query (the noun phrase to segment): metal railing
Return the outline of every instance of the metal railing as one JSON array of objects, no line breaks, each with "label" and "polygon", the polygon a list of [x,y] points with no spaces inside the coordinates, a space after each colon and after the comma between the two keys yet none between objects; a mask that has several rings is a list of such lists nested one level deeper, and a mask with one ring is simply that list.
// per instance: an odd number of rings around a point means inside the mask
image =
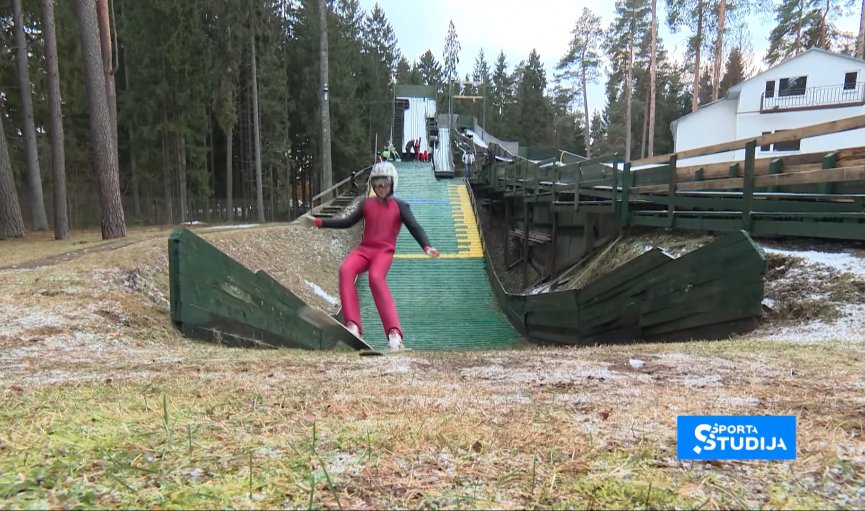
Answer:
[{"label": "metal railing", "polygon": [[352,188],[353,184],[357,186],[359,190],[365,188],[365,183],[372,166],[368,166],[358,171],[354,171],[350,176],[335,184],[331,187],[314,196],[311,200],[311,211],[315,211],[326,203],[329,202]]},{"label": "metal railing", "polygon": [[813,87],[802,89],[795,89],[776,93],[771,97],[766,97],[765,92],[761,96],[761,113],[767,113],[803,109],[823,108],[827,107],[857,105],[865,104],[865,81],[853,84],[845,85]]}]

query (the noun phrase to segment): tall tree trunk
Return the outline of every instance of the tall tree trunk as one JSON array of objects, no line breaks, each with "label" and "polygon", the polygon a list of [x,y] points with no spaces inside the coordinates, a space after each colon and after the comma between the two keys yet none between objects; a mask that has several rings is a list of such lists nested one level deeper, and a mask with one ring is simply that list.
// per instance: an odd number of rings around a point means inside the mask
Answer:
[{"label": "tall tree trunk", "polygon": [[720,71],[724,56],[723,47],[724,32],[726,13],[726,0],[720,0],[718,6],[718,29],[715,47],[714,65],[713,72],[713,84],[712,101],[718,100],[720,85]]},{"label": "tall tree trunk", "polygon": [[591,127],[590,129],[591,120],[589,116],[589,112],[587,88],[587,81],[588,81],[586,68],[583,66],[581,71],[581,83],[583,103],[584,123],[584,138],[586,150],[586,157],[591,159]]},{"label": "tall tree trunk", "polygon": [[695,67],[693,84],[692,107],[692,112],[695,112],[699,107],[701,51],[702,47],[704,13],[703,8],[703,0],[698,0],[698,9],[697,32],[695,38],[696,42],[695,47]]},{"label": "tall tree trunk", "polygon": [[[133,195],[133,206],[136,219],[141,220],[142,216],[140,188],[140,183],[138,173],[135,146],[134,122],[128,122],[129,154],[129,166]],[[125,88],[128,94],[130,90],[130,81],[128,63],[128,54],[124,51],[125,84]]]},{"label": "tall tree trunk", "polygon": [[16,55],[21,101],[22,126],[25,144],[28,179],[28,187],[32,218],[33,229],[39,231],[48,229],[47,215],[45,210],[42,186],[41,172],[39,164],[37,143],[33,111],[32,96],[28,65],[28,57],[26,40],[24,30],[21,0],[12,0],[16,46]]},{"label": "tall tree trunk", "polygon": [[[172,169],[173,167],[168,157],[168,149],[167,134],[163,128],[161,135],[162,157],[163,180],[165,207],[165,215],[166,224],[170,225],[175,223],[173,215],[173,203],[171,194],[172,186],[171,188]],[[163,123],[166,123],[166,115],[163,109]]]},{"label": "tall tree trunk", "polygon": [[225,133],[226,142],[226,172],[225,176],[226,186],[226,194],[227,222],[233,222],[234,218],[233,199],[233,128],[228,128]]},{"label": "tall tree trunk", "polygon": [[802,29],[804,10],[804,1],[799,1],[799,8],[796,31],[796,34],[793,47],[793,55],[798,54],[800,49],[802,45],[801,41],[802,39]]},{"label": "tall tree trunk", "polygon": [[[645,105],[643,105],[643,122],[640,123],[640,158],[646,158],[646,136],[648,135],[649,127],[649,103],[647,100]],[[646,91],[646,96],[648,100],[649,91]]]},{"label": "tall tree trunk", "polygon": [[175,144],[176,152],[175,156],[176,166],[178,170],[178,195],[180,211],[180,222],[183,223],[191,220],[188,209],[187,185],[186,151],[185,138],[183,134],[175,134]]},{"label": "tall tree trunk", "polygon": [[261,153],[260,129],[259,125],[260,119],[258,108],[257,69],[256,56],[255,25],[254,14],[251,22],[252,28],[250,37],[251,59],[251,91],[254,140],[255,173],[257,217],[259,223],[265,223],[262,174]]},{"label": "tall tree trunk", "polygon": [[827,38],[827,31],[828,17],[831,6],[830,4],[830,0],[826,0],[824,9],[821,18],[821,22],[819,40],[819,47],[824,49],[829,50]]},{"label": "tall tree trunk", "polygon": [[320,72],[321,94],[321,109],[322,152],[321,175],[321,192],[330,188],[333,182],[331,156],[331,129],[330,124],[328,78],[329,74],[328,51],[327,6],[327,0],[319,0],[319,11],[321,28],[320,33]]},{"label": "tall tree trunk", "polygon": [[[129,129],[127,129],[129,152],[129,164],[130,176],[133,194],[133,208],[136,219],[139,221],[143,221],[140,186],[140,180],[137,167],[135,136],[134,128],[135,122],[132,118],[127,124]],[[129,50],[127,44],[123,49],[124,81],[126,93],[129,94],[131,87],[131,81],[129,67],[128,63],[129,59]],[[121,16],[122,22],[125,27],[127,22],[126,12],[121,5]],[[116,40],[116,30],[117,22],[113,26],[115,29],[115,42]],[[115,125],[115,132],[117,128]]]},{"label": "tall tree trunk", "polygon": [[116,91],[113,65],[112,61],[113,53],[111,31],[111,18],[109,8],[108,0],[96,0],[97,16],[99,31],[99,35],[102,57],[102,62],[105,86],[105,92],[107,100],[109,112],[111,134],[115,152],[118,151],[117,146],[117,122]]},{"label": "tall tree trunk", "polygon": [[98,184],[101,210],[101,227],[103,240],[126,236],[126,226],[120,191],[119,178],[118,155],[112,139],[110,114],[105,91],[105,77],[102,66],[103,62],[98,35],[96,8],[91,0],[75,0],[75,12],[78,19],[82,58],[83,58],[86,93],[88,101],[91,138],[90,148],[92,164]]},{"label": "tall tree trunk", "polygon": [[860,11],[860,23],[856,47],[856,52],[855,56],[859,58],[865,58],[865,0],[862,0]]},{"label": "tall tree trunk", "polygon": [[44,37],[49,110],[49,130],[51,141],[54,217],[54,232],[56,240],[64,240],[68,238],[69,227],[66,200],[66,181],[64,139],[61,105],[61,96],[58,66],[53,0],[42,0],[43,30]]},{"label": "tall tree trunk", "polygon": [[297,179],[297,174],[296,165],[291,161],[289,168],[290,181],[291,195],[290,216],[290,220],[296,218],[298,210]]},{"label": "tall tree trunk", "polygon": [[632,130],[632,80],[634,60],[634,37],[633,27],[629,34],[628,64],[627,69],[625,97],[626,103],[625,134],[625,161],[629,162],[631,158]]},{"label": "tall tree trunk", "polygon": [[651,51],[649,90],[647,101],[648,101],[648,131],[647,135],[648,141],[647,156],[652,157],[654,153],[655,120],[656,112],[655,108],[656,88],[656,72],[657,64],[656,60],[657,36],[657,0],[652,0]]},{"label": "tall tree trunk", "polygon": [[13,173],[2,121],[3,116],[0,114],[0,239],[19,238],[23,237],[25,232],[24,224],[19,202]]}]

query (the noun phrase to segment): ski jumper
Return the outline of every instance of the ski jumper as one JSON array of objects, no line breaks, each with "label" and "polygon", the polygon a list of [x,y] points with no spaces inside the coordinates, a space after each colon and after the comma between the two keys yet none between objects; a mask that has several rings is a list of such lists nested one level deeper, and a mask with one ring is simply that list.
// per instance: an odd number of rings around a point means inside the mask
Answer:
[{"label": "ski jumper", "polygon": [[386,335],[393,329],[402,332],[395,304],[386,281],[387,274],[393,259],[397,237],[403,223],[425,251],[430,245],[427,236],[414,217],[408,204],[390,195],[383,200],[376,196],[366,197],[350,216],[339,219],[316,219],[316,226],[326,228],[349,228],[364,218],[363,239],[359,246],[347,256],[339,270],[339,287],[344,323],[354,322],[362,332],[358,294],[355,284],[357,276],[368,270],[369,286]]}]

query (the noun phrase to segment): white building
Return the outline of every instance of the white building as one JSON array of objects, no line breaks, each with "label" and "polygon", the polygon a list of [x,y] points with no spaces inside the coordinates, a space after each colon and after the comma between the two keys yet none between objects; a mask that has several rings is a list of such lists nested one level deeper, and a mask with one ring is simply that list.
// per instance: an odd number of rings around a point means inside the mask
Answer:
[{"label": "white building", "polygon": [[[726,97],[703,106],[696,111],[671,122],[676,152],[713,145],[865,114],[865,60],[812,48],[730,88]],[[773,158],[791,154],[827,152],[837,149],[865,145],[865,128],[784,143],[758,147],[756,158]],[[744,149],[679,161],[679,165],[691,165],[744,159]]]}]

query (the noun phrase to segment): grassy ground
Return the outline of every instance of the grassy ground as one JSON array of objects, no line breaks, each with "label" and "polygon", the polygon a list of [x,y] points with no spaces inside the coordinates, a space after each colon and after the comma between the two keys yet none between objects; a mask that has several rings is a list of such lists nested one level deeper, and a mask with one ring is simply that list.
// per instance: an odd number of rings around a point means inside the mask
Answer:
[{"label": "grassy ground", "polygon": [[[350,353],[230,349],[184,340],[171,328],[167,313],[164,238],[104,253],[87,255],[41,269],[0,271],[0,316],[13,319],[0,324],[0,508],[96,507],[267,508],[284,507],[383,508],[863,508],[865,500],[861,474],[865,473],[865,342],[860,338],[817,343],[772,341],[744,337],[725,341],[582,348],[538,348],[511,352],[411,353],[381,358],[362,358]],[[791,462],[683,462],[676,459],[675,416],[687,414],[789,414],[798,416],[798,460]],[[286,227],[210,234],[209,239],[250,266],[267,269],[293,283],[292,267],[306,273],[340,255],[317,246],[323,260],[271,246],[308,235]],[[322,273],[322,287],[333,293],[335,284]],[[294,263],[264,261],[278,259],[266,246]]]}]

